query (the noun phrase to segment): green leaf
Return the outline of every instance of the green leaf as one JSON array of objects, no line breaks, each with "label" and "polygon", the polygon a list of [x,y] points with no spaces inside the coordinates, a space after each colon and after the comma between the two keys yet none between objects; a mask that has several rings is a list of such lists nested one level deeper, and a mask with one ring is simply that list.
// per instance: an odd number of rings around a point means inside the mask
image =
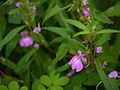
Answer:
[{"label": "green leaf", "polygon": [[21,18],[18,14],[9,14],[8,19],[9,23],[18,24],[20,24],[22,19]]},{"label": "green leaf", "polygon": [[42,85],[40,83],[37,79],[32,85],[32,90],[46,90],[46,88]]},{"label": "green leaf", "polygon": [[120,33],[120,31],[111,29],[103,29],[105,30],[101,30],[96,33],[98,34],[102,34],[115,33]]},{"label": "green leaf", "polygon": [[98,13],[93,13],[94,16],[97,21],[104,23],[110,23],[108,24],[114,23],[104,14],[106,13],[100,12]]},{"label": "green leaf", "polygon": [[18,10],[20,9],[16,8],[11,10],[10,9],[9,14],[16,14],[20,11]]},{"label": "green leaf", "polygon": [[72,48],[78,51],[79,50],[80,50],[84,51],[84,47],[86,47],[81,43],[74,39],[70,39],[63,42],[66,44],[66,47],[71,48]]},{"label": "green leaf", "polygon": [[58,34],[63,37],[67,39],[70,39],[71,36],[69,35],[67,31],[70,29],[65,28],[53,27],[44,27],[41,29],[44,29],[55,33]]},{"label": "green leaf", "polygon": [[19,89],[22,90],[27,90],[29,89],[25,86],[23,86]]},{"label": "green leaf", "polygon": [[84,24],[79,21],[71,19],[66,19],[65,21],[70,24],[77,27],[82,30],[89,31],[89,30]]},{"label": "green leaf", "polygon": [[27,68],[32,61],[33,60],[30,60],[31,57],[35,51],[33,48],[32,50],[28,52],[25,56],[23,56],[17,64],[16,69],[15,67],[15,72],[18,73],[23,73],[21,72],[25,71],[26,68],[27,70]]},{"label": "green leaf", "polygon": [[73,37],[79,36],[80,35],[89,34],[91,32],[87,31],[82,31],[80,32],[79,32],[73,35]]},{"label": "green leaf", "polygon": [[69,7],[70,6],[68,6],[61,8],[57,5],[55,6],[49,10],[50,11],[46,14],[44,19],[43,20],[42,24],[46,23],[44,22],[46,21],[51,17],[60,12],[63,10],[64,10]]},{"label": "green leaf", "polygon": [[120,16],[120,4],[117,4],[109,8],[104,12],[106,15],[110,17],[115,16]]},{"label": "green leaf", "polygon": [[6,21],[4,17],[0,17],[0,37],[2,37],[4,35],[6,26]]},{"label": "green leaf", "polygon": [[55,72],[57,71],[55,70],[56,71],[52,71],[49,75],[52,82],[53,83],[59,79],[60,78],[60,74]]},{"label": "green leaf", "polygon": [[44,85],[48,87],[50,87],[51,83],[51,82],[50,78],[46,75],[42,75],[40,79],[40,82]]},{"label": "green leaf", "polygon": [[17,82],[15,81],[14,81],[10,82],[10,84],[8,86],[9,90],[19,90],[19,86]]},{"label": "green leaf", "polygon": [[0,85],[0,90],[8,90],[8,88],[6,86],[2,85]]},{"label": "green leaf", "polygon": [[22,30],[25,26],[22,26],[18,27],[14,29],[9,33],[8,34],[1,42],[0,40],[0,48],[1,48],[11,40],[12,40],[17,33]]},{"label": "green leaf", "polygon": [[58,68],[58,72],[62,72],[66,70],[70,67],[70,64],[66,63],[66,64]]},{"label": "green leaf", "polygon": [[115,79],[111,79],[107,77],[105,73],[101,67],[101,65],[99,61],[98,60],[94,60],[96,61],[94,62],[96,66],[98,73],[100,77],[103,82],[104,85],[107,90],[119,90],[117,82]]},{"label": "green leaf", "polygon": [[64,43],[60,45],[56,54],[56,58],[57,60],[61,60],[67,53],[68,51],[68,47],[67,49]]},{"label": "green leaf", "polygon": [[61,79],[55,80],[57,81],[53,84],[59,86],[64,86],[69,82],[69,78],[64,76],[64,77],[59,78]]},{"label": "green leaf", "polygon": [[19,39],[19,35],[17,35],[9,42],[8,43],[6,46],[6,51],[5,56],[8,57],[9,57],[9,56],[15,48],[18,43]]},{"label": "green leaf", "polygon": [[107,41],[111,39],[111,35],[109,34],[105,34],[99,37],[101,38],[98,40],[97,41],[97,45],[102,45],[107,42]]},{"label": "green leaf", "polygon": [[[91,86],[95,86],[99,83],[97,82],[100,82],[100,78],[97,72],[98,71],[93,70],[95,71],[91,71],[88,75],[87,73],[87,79],[84,83],[84,85]],[[94,78],[96,79],[93,79]]]},{"label": "green leaf", "polygon": [[50,90],[63,90],[63,88],[59,86],[52,86],[51,85]]},{"label": "green leaf", "polygon": [[16,66],[16,64],[10,60],[8,59],[6,59],[2,57],[0,59],[1,59],[1,63],[9,68],[13,70],[15,70]]}]

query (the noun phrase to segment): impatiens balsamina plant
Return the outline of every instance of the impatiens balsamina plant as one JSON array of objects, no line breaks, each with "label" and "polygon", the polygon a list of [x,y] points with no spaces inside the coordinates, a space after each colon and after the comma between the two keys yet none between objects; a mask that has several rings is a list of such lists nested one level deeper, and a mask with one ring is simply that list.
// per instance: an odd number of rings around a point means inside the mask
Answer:
[{"label": "impatiens balsamina plant", "polygon": [[104,2],[101,0],[5,0],[1,0],[0,3],[0,90],[119,90],[120,86],[120,57],[120,29],[119,25],[120,21],[119,17],[120,15],[120,0],[105,0]]}]

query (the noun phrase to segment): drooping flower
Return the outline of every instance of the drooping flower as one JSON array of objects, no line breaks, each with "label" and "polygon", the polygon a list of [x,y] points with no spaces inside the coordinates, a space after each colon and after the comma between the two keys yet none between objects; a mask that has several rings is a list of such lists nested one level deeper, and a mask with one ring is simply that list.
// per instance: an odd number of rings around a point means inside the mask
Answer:
[{"label": "drooping flower", "polygon": [[15,7],[19,7],[17,8],[21,7],[22,2],[21,4],[21,2],[17,2],[15,5],[17,6]]},{"label": "drooping flower", "polygon": [[75,71],[73,70],[67,73],[68,78],[69,77],[75,74]]},{"label": "drooping flower", "polygon": [[88,2],[88,0],[83,0],[82,2],[84,3],[82,4],[86,6]]},{"label": "drooping flower", "polygon": [[35,27],[37,28],[34,28],[33,32],[37,34],[41,31],[41,28],[39,27]]},{"label": "drooping flower", "polygon": [[83,57],[86,55],[81,53],[83,52],[79,50],[77,54],[69,61],[69,65],[70,64],[72,69],[75,70],[77,71],[75,72],[78,72],[82,70],[83,68],[82,60],[85,61],[86,61],[86,58]]},{"label": "drooping flower", "polygon": [[22,38],[20,39],[19,44],[21,47],[28,47],[33,45],[33,39],[29,36],[27,31],[25,31],[21,32],[21,34]]},{"label": "drooping flower", "polygon": [[39,45],[40,44],[36,43],[34,44],[34,48],[39,49]]},{"label": "drooping flower", "polygon": [[88,17],[90,16],[89,9],[87,8],[83,8],[82,11],[83,16]]},{"label": "drooping flower", "polygon": [[96,52],[99,53],[103,52],[102,49],[103,48],[99,46],[97,47],[96,48]]},{"label": "drooping flower", "polygon": [[109,73],[108,76],[110,78],[120,78],[120,76],[119,76],[117,71],[113,71]]}]

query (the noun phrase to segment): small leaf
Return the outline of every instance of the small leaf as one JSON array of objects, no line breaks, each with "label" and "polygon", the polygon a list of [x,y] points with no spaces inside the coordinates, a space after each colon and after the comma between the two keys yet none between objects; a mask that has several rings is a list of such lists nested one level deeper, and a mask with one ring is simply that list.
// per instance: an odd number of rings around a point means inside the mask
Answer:
[{"label": "small leaf", "polygon": [[21,26],[19,27],[18,27],[12,30],[4,39],[0,41],[0,48],[1,48],[6,44],[12,39],[13,39],[15,35],[25,27],[26,26]]},{"label": "small leaf", "polygon": [[44,85],[48,87],[51,85],[51,81],[50,78],[46,75],[42,75],[40,79],[40,82]]},{"label": "small leaf", "polygon": [[101,34],[112,33],[120,33],[120,31],[111,29],[103,29],[105,30],[101,30],[97,32],[97,34]]},{"label": "small leaf", "polygon": [[50,90],[63,90],[63,88],[59,86],[52,86],[51,85]]},{"label": "small leaf", "polygon": [[22,90],[27,90],[29,89],[25,86],[23,86],[19,89]]},{"label": "small leaf", "polygon": [[61,78],[57,80],[54,84],[55,85],[59,86],[63,86],[67,84],[69,82],[69,78],[67,77],[61,77]]},{"label": "small leaf", "polygon": [[56,71],[52,71],[49,76],[50,76],[50,78],[52,82],[53,83],[59,79],[60,78],[60,74],[55,72],[57,71],[55,70]]},{"label": "small leaf", "polygon": [[46,88],[42,85],[40,83],[37,79],[32,85],[32,90],[46,90]]},{"label": "small leaf", "polygon": [[19,86],[17,82],[15,81],[14,81],[10,82],[10,84],[8,86],[9,90],[19,90]]},{"label": "small leaf", "polygon": [[89,30],[84,24],[79,21],[71,19],[66,19],[65,21],[70,24],[77,27],[82,30],[89,31]]},{"label": "small leaf", "polygon": [[79,32],[73,35],[73,37],[79,36],[80,35],[89,34],[91,32],[87,31],[82,31],[80,32]]},{"label": "small leaf", "polygon": [[8,90],[8,88],[6,86],[2,85],[0,85],[0,90]]}]

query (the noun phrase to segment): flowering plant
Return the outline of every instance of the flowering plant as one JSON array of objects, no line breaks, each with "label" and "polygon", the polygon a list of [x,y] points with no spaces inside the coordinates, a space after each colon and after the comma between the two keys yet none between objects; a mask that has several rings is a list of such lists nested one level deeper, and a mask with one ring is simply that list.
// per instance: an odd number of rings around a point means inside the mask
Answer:
[{"label": "flowering plant", "polygon": [[99,0],[7,0],[6,2],[3,0],[0,3],[0,90],[62,90],[95,90],[119,90],[120,82],[119,64],[120,46],[119,40],[120,38],[119,21],[120,11],[119,13],[120,6],[120,2],[117,0],[107,0],[103,2]]}]

